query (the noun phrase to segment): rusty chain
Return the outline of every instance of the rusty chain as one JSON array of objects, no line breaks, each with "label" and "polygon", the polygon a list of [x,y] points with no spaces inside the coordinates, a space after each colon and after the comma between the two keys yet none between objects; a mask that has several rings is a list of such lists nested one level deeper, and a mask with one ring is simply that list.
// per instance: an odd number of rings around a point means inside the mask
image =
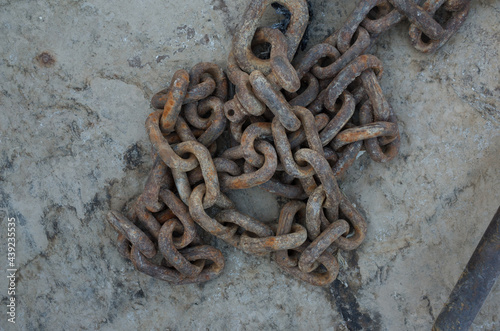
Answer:
[{"label": "rusty chain", "polygon": [[[361,0],[339,30],[300,56],[296,55],[309,22],[308,3],[304,0],[260,0],[251,2],[234,37],[227,65],[227,76],[217,64],[199,63],[189,71],[179,69],[173,76],[170,86],[154,95],[151,104],[156,110],[146,119],[146,127],[153,149],[154,164],[143,191],[123,213],[109,212],[107,219],[118,233],[117,245],[121,255],[132,261],[137,270],[173,284],[205,282],[218,276],[225,266],[221,251],[203,242],[206,232],[247,253],[257,255],[273,254],[279,267],[299,279],[318,286],[328,285],[338,276],[337,250],[354,250],[364,241],[367,229],[365,219],[340,189],[337,183],[363,149],[375,162],[388,162],[398,154],[400,139],[396,117],[379,84],[383,69],[381,60],[367,53],[380,34],[406,18],[410,21],[409,33],[412,44],[423,52],[434,51],[445,43],[464,21],[469,9],[468,0],[428,0],[416,2],[409,0]],[[276,224],[266,224],[238,211],[226,191],[257,187],[290,200],[283,206]],[[260,18],[271,4],[290,20],[268,28],[259,26]],[[270,46],[269,52],[256,53],[258,45]]]}]

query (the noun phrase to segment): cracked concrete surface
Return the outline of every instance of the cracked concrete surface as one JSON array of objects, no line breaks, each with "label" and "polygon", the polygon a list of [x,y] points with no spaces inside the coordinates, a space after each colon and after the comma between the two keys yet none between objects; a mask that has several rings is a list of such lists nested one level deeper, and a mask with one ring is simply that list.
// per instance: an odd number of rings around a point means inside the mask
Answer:
[{"label": "cracked concrete surface", "polygon": [[[467,22],[445,46],[434,54],[422,54],[410,47],[407,22],[382,35],[373,51],[384,63],[383,88],[398,117],[402,139],[400,156],[388,164],[375,164],[363,154],[341,181],[341,186],[366,216],[369,226],[366,240],[357,251],[341,254],[346,263],[337,280],[330,288],[315,288],[283,274],[269,257],[251,257],[214,239],[227,260],[222,276],[206,284],[175,287],[136,272],[130,264],[119,256],[115,246],[116,233],[103,219],[109,209],[119,209],[142,189],[150,166],[150,147],[143,124],[150,111],[149,101],[154,92],[164,88],[177,68],[188,68],[203,60],[225,65],[232,35],[246,7],[248,0],[195,0],[181,4],[171,1],[126,2],[113,0],[15,1],[1,0],[0,5],[0,76],[2,80],[0,99],[0,209],[4,210],[1,221],[0,268],[6,269],[7,248],[5,239],[6,215],[17,218],[17,317],[15,327],[6,321],[7,280],[0,276],[1,330],[134,329],[194,329],[429,330],[500,202],[500,91],[499,74],[500,28],[498,24],[500,5],[495,1],[474,1]],[[312,0],[311,46],[339,27],[353,8],[355,2]],[[257,189],[233,193],[240,209],[268,221],[277,215],[279,204]],[[473,330],[500,330],[500,287],[497,283],[474,323]]]}]

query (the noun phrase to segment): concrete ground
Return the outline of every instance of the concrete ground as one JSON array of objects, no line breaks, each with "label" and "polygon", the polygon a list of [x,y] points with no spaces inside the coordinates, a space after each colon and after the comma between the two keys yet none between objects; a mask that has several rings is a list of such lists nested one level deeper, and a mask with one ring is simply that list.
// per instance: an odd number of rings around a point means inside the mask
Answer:
[{"label": "concrete ground", "polygon": [[[252,257],[214,240],[226,258],[226,267],[220,278],[202,285],[172,286],[135,271],[131,264],[119,256],[115,244],[116,234],[103,218],[109,209],[121,209],[127,200],[140,193],[151,164],[144,122],[151,109],[148,103],[153,93],[165,87],[176,69],[188,68],[201,61],[212,61],[225,66],[232,36],[249,0],[135,1],[100,0],[82,1],[73,0],[53,1],[0,0],[0,195],[1,221],[0,268],[7,269],[7,217],[16,217],[17,316],[15,326],[7,322],[7,277],[0,277],[0,330],[70,330],[75,329],[132,330],[239,329],[378,330],[429,330],[500,202],[500,87],[499,82],[500,4],[495,0],[474,1],[467,21],[449,43],[434,54],[421,54],[411,47],[405,22],[383,35],[373,51],[386,66],[381,84],[398,117],[402,139],[400,156],[388,164],[375,164],[365,154],[359,158],[340,185],[366,216],[369,226],[365,243],[356,251],[342,254],[346,262],[337,281],[329,288],[317,288],[284,275],[268,257]],[[355,5],[352,1],[312,0],[313,15],[311,46],[340,26]],[[270,221],[278,214],[278,203],[257,189],[233,193],[241,210]],[[500,330],[500,287],[497,283],[474,323],[473,330]]]}]

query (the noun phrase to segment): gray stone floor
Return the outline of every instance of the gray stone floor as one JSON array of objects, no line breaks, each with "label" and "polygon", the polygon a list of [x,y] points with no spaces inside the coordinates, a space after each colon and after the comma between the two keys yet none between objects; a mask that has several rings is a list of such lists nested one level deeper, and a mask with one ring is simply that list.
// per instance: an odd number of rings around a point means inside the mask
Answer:
[{"label": "gray stone floor", "polygon": [[[1,222],[0,268],[7,269],[6,215],[17,218],[17,323],[14,327],[6,321],[7,279],[0,276],[0,330],[70,330],[74,329],[133,330],[235,329],[382,330],[429,330],[500,202],[500,87],[499,83],[500,5],[495,1],[474,1],[467,22],[445,47],[430,55],[419,53],[410,46],[407,22],[383,35],[373,51],[386,66],[381,85],[398,116],[402,138],[401,154],[390,164],[377,164],[362,155],[341,182],[341,186],[367,217],[370,229],[363,245],[357,251],[342,254],[347,263],[331,288],[315,288],[283,274],[268,257],[252,257],[214,240],[226,257],[226,269],[220,278],[202,285],[174,287],[134,271],[132,265],[120,257],[114,244],[116,234],[103,219],[107,210],[120,208],[141,190],[150,167],[149,144],[143,124],[150,111],[149,101],[153,93],[165,86],[176,69],[189,68],[199,61],[212,61],[225,66],[232,35],[247,4],[248,0],[136,1],[50,1],[0,0],[0,208],[4,209]],[[339,27],[355,5],[352,1],[313,0],[312,45]],[[258,190],[234,193],[241,209],[269,221],[278,214],[278,204]],[[500,287],[497,283],[474,324],[473,330],[500,330]],[[50,57],[37,57],[45,51]]]}]

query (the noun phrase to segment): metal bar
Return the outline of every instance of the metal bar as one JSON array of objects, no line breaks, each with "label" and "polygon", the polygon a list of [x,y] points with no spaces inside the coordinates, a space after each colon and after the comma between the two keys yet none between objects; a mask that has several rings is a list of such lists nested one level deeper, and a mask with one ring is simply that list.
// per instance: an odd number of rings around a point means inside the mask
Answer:
[{"label": "metal bar", "polygon": [[485,232],[457,283],[452,291],[448,300],[435,322],[432,330],[436,331],[441,330],[468,330],[475,318],[500,274],[500,207],[496,213]]}]

